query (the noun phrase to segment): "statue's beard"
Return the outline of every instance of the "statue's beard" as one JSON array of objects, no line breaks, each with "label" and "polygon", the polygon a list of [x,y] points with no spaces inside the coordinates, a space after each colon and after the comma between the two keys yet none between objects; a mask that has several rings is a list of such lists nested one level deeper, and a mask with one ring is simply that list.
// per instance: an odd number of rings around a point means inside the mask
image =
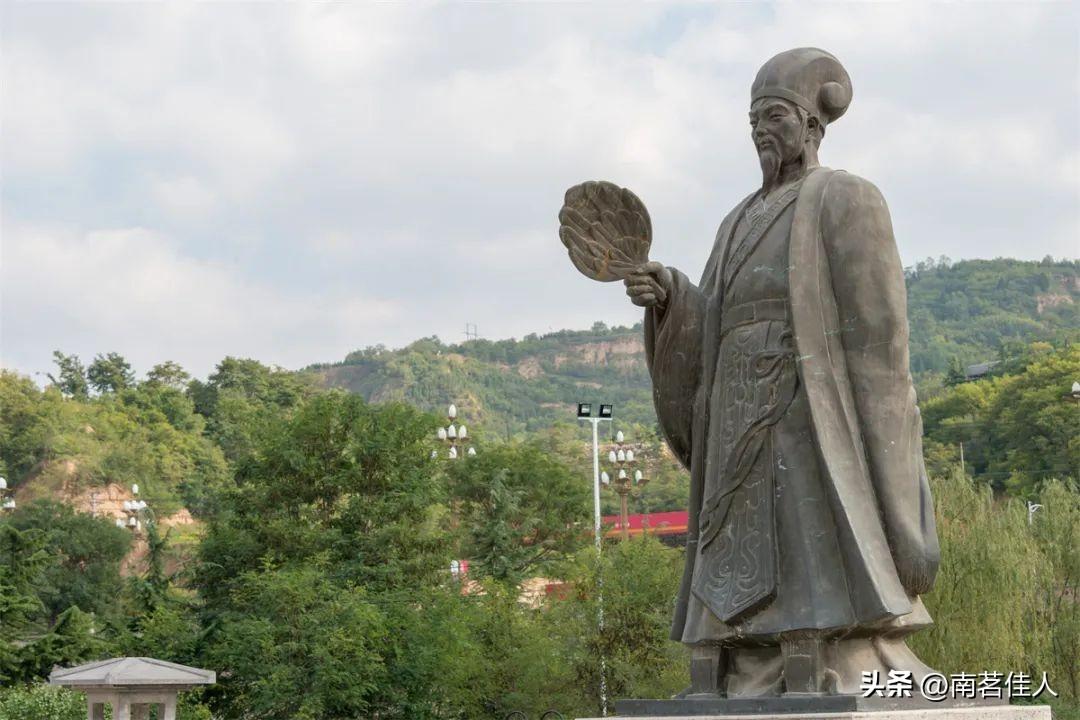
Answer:
[{"label": "statue's beard", "polygon": [[780,153],[771,145],[759,150],[759,162],[762,173],[762,188],[768,189],[776,186],[779,182],[781,174],[782,164]]}]

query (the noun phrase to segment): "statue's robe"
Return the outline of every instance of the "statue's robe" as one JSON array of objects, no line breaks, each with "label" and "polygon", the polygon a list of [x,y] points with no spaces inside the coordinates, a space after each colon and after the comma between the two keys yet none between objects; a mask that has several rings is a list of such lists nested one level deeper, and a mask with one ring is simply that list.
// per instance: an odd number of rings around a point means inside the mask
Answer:
[{"label": "statue's robe", "polygon": [[[873,184],[847,173],[817,168],[787,188],[760,214],[746,212],[756,193],[737,205],[721,224],[712,254],[697,287],[678,271],[664,309],[646,310],[645,338],[657,412],[668,443],[692,476],[686,565],[671,636],[689,644],[719,644],[732,647],[778,647],[781,637],[808,630],[853,645],[841,690],[850,693],[859,668],[926,670],[903,645],[902,636],[932,622],[918,596],[931,588],[939,561],[939,548],[922,452],[921,423],[909,367],[905,283],[886,204]],[[866,650],[873,644],[874,661],[869,668]]]}]

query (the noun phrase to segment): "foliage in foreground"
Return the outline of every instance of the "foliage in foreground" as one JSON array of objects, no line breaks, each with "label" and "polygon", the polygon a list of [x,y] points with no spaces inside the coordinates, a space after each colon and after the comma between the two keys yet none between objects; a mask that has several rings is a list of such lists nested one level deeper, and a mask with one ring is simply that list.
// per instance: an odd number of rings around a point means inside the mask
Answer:
[{"label": "foliage in foreground", "polygon": [[[471,720],[522,710],[534,715],[553,707],[567,714],[597,715],[600,657],[605,659],[609,696],[665,696],[686,686],[686,650],[666,638],[682,555],[649,539],[607,546],[603,557],[604,631],[596,629],[600,582],[594,552],[573,522],[587,516],[584,482],[563,460],[582,449],[569,428],[526,443],[481,441],[476,463],[454,465],[430,458],[439,419],[403,405],[375,406],[339,392],[309,394],[279,373],[245,361],[225,362],[195,402],[177,387],[176,368],[160,368],[154,379],[131,385],[122,372],[97,374],[100,395],[81,401],[31,387],[11,373],[0,377],[0,460],[29,472],[74,452],[93,473],[152,468],[142,418],[160,443],[212,441],[230,449],[212,465],[228,471],[191,496],[209,525],[196,563],[180,587],[151,560],[142,576],[118,582],[126,535],[105,521],[52,504],[27,502],[0,527],[0,670],[8,683],[41,680],[55,662],[68,664],[110,655],[149,655],[218,670],[220,685],[184,705],[188,717],[207,717],[211,706],[220,719],[352,718]],[[1023,502],[995,497],[983,483],[939,473],[934,490],[945,560],[937,587],[925,600],[938,625],[911,641],[927,662],[946,672],[994,670],[1048,673],[1061,698],[1060,718],[1078,695],[1080,511],[1076,489],[1033,474],[1006,486],[1045,505],[1029,526]],[[1035,428],[1012,438],[1001,457],[1030,459],[1072,449],[1067,435],[1076,415],[1057,390],[1076,360],[1069,347],[1044,353],[992,380],[957,386],[926,406],[928,433],[945,441],[963,426],[965,387],[992,388],[994,399],[975,408],[995,407],[1010,423]],[[566,580],[562,595],[538,609],[519,603],[517,581],[538,574]],[[18,687],[0,692],[0,702],[51,701],[50,691]],[[470,582],[463,585],[449,574],[450,558],[472,559]],[[86,433],[79,423],[88,417],[123,429]],[[682,497],[676,482],[658,481],[646,489]],[[981,457],[974,449],[967,459],[978,470]],[[986,463],[1002,449],[987,446]]]},{"label": "foliage in foreground", "polygon": [[1043,506],[1029,525],[1026,503],[1016,499],[995,500],[989,488],[975,484],[957,472],[933,483],[943,562],[933,591],[923,598],[936,624],[911,638],[910,645],[927,664],[945,673],[1024,672],[1038,679],[1046,672],[1062,706],[1077,707],[1080,696],[1080,588],[1080,492],[1058,481],[1047,481],[1038,500]]},{"label": "foliage in foreground", "polygon": [[39,684],[30,686],[15,686],[0,690],[0,718],[7,720],[86,720],[86,702],[82,693]]}]

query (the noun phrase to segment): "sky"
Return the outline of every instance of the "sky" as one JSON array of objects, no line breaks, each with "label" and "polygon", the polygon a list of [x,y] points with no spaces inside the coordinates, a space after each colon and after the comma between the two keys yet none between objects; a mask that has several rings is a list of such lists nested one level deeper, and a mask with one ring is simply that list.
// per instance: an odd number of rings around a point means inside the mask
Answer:
[{"label": "sky", "polygon": [[901,258],[1079,257],[1080,244],[1080,5],[1068,3],[762,3],[182,4],[5,2],[0,14],[0,365],[29,375],[53,371],[51,353],[122,353],[140,373],[170,359],[202,378],[225,356],[249,357],[288,368],[340,360],[350,351],[379,343],[395,348],[427,335],[459,343],[469,322],[490,340],[606,323],[631,325],[641,317],[618,284],[594,283],[574,271],[556,234],[564,189],[586,179],[605,179],[630,188],[648,205],[653,226],[652,258],[699,276],[721,217],[761,181],[747,122],[750,84],[759,66],[775,53],[798,46],[821,46],[841,59],[852,79],[855,97],[846,115],[827,129],[820,162],[864,176],[879,187],[889,203]]}]

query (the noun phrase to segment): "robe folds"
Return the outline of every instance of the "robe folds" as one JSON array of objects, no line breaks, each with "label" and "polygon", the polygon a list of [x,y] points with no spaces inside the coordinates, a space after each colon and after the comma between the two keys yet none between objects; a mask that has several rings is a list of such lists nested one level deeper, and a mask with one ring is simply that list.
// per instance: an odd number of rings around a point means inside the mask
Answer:
[{"label": "robe folds", "polygon": [[[831,628],[836,637],[900,636],[931,623],[919,596],[932,588],[940,557],[931,499],[922,452],[922,426],[910,373],[905,282],[886,204],[876,186],[852,174],[817,167],[804,178],[795,199],[788,248],[787,317],[792,331],[798,382],[805,401],[817,463],[816,475],[832,519],[852,618],[847,627]],[[710,431],[710,400],[723,373],[718,367],[725,308],[723,300],[729,240],[749,197],[725,217],[699,285],[673,269],[674,284],[664,309],[646,308],[645,341],[656,409],[667,442],[691,475],[686,564],[672,630],[672,638],[683,641],[698,555],[705,488],[717,484],[705,475],[724,465],[721,450]],[[795,619],[787,631],[802,629]]]}]

